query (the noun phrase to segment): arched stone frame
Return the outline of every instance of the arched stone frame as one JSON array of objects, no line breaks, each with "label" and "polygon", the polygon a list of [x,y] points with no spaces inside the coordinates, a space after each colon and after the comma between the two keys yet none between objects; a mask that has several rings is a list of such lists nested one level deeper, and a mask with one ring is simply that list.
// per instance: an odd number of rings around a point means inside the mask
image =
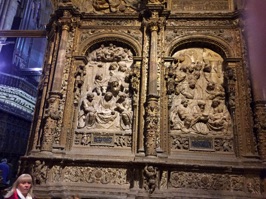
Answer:
[{"label": "arched stone frame", "polygon": [[[139,43],[129,35],[119,32],[114,32],[110,33],[105,33],[92,35],[89,39],[87,39],[80,44],[79,51],[75,53],[76,57],[82,57],[87,59],[85,60],[87,60],[89,53],[93,51],[101,46],[101,44],[107,43],[111,43],[117,46],[121,47],[125,47],[131,51],[133,55],[133,61],[131,74],[131,78],[134,78],[137,82],[138,80],[138,88],[134,89],[135,90],[133,91],[138,93],[134,93],[134,98],[133,100],[134,102],[132,106],[133,112],[132,137],[131,151],[135,154],[137,145],[136,147],[137,134],[138,134],[137,130],[137,126],[139,111],[138,109],[139,107],[138,97],[140,86],[139,87],[140,81],[140,77],[138,73],[140,73],[141,60],[139,56],[140,56],[141,52],[141,48]],[[74,119],[73,124],[73,133],[75,130],[75,124],[77,123],[76,119]],[[75,111],[74,110],[76,116],[78,110],[76,106]],[[75,64],[76,70],[77,70],[78,65],[79,64]],[[134,67],[137,65],[139,67]],[[76,63],[80,62],[76,61]]]},{"label": "arched stone frame", "polygon": [[[176,52],[182,49],[196,47],[203,48],[207,48],[217,53],[222,57],[224,61],[223,66],[224,78],[226,82],[225,90],[227,99],[227,105],[229,100],[233,100],[235,105],[228,105],[233,121],[233,136],[234,152],[236,156],[244,156],[251,153],[251,150],[245,150],[245,145],[252,142],[253,137],[252,133],[247,131],[243,134],[244,128],[244,124],[250,127],[252,125],[251,118],[247,121],[245,114],[248,116],[249,108],[243,110],[239,105],[243,100],[239,93],[240,93],[239,86],[243,84],[244,86],[245,92],[249,92],[249,85],[247,84],[242,76],[247,76],[242,73],[246,72],[243,66],[243,57],[236,57],[236,53],[234,49],[226,42],[222,39],[210,36],[207,37],[202,35],[195,35],[191,36],[187,36],[178,38],[170,43],[173,44],[166,49],[166,53],[169,57],[165,58],[165,65],[169,64],[173,59],[170,57]],[[249,104],[247,99],[244,104]],[[171,142],[170,138],[168,138],[169,145]],[[171,151],[169,146],[169,153]],[[167,120],[168,123],[168,117]]]},{"label": "arched stone frame", "polygon": [[113,31],[112,33],[102,33],[93,35],[92,34],[90,38],[85,40],[79,47],[79,51],[75,54],[82,56],[87,56],[88,50],[93,46],[98,43],[105,41],[117,41],[125,44],[131,48],[135,54],[134,56],[138,57],[141,56],[141,44],[137,41],[131,36],[121,32],[117,32]]}]

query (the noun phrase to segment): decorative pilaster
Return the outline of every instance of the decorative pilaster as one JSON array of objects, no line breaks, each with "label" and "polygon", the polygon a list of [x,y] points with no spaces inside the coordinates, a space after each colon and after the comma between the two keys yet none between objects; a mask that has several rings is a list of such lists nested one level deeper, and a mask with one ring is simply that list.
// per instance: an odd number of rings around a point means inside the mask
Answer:
[{"label": "decorative pilaster", "polygon": [[257,136],[258,142],[258,151],[261,159],[265,162],[266,162],[266,101],[258,101],[254,103],[254,108],[255,114],[254,112],[255,120],[255,128]]},{"label": "decorative pilaster", "polygon": [[[138,143],[137,146],[133,145],[132,147],[132,151],[135,152],[136,152],[139,150],[140,146],[143,146],[143,134],[139,131],[138,130],[138,126],[135,124],[138,124],[139,120],[138,118],[139,112],[138,108],[140,88],[140,79],[141,61],[135,58],[135,63],[133,66],[131,76],[131,85],[133,92],[133,108],[134,110],[133,121],[135,121],[133,124],[133,140],[137,139],[138,136]],[[138,131],[138,135],[137,134]]]},{"label": "decorative pilaster", "polygon": [[48,102],[48,106],[45,111],[44,116],[45,123],[44,126],[43,135],[41,145],[41,151],[49,151],[51,152],[53,147],[54,137],[57,130],[57,122],[60,118],[60,115],[58,110],[59,108],[59,104],[61,96],[61,95],[57,93],[51,92],[50,95],[49,99],[46,101]]}]

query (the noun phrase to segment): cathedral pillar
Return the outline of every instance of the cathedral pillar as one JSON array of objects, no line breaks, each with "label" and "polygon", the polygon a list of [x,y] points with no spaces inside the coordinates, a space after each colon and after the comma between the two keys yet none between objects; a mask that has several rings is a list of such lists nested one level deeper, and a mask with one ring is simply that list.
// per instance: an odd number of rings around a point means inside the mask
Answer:
[{"label": "cathedral pillar", "polygon": [[255,120],[255,128],[257,136],[258,144],[258,152],[262,160],[266,162],[266,99],[266,89],[265,78],[266,70],[265,65],[266,59],[264,54],[265,50],[266,40],[265,38],[266,28],[265,24],[263,23],[261,19],[265,18],[265,11],[266,1],[258,1],[254,2],[246,1],[245,9],[246,19],[246,33],[249,50],[250,69],[251,75],[252,87],[254,102],[253,104]]}]

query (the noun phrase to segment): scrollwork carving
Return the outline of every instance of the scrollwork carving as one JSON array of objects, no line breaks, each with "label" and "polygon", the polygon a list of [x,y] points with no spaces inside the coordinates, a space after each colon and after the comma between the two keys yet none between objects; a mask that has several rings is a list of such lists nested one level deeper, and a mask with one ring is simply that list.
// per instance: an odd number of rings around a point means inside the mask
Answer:
[{"label": "scrollwork carving", "polygon": [[66,182],[83,182],[95,184],[105,184],[120,185],[124,185],[129,183],[127,180],[127,173],[126,169],[114,168],[103,168],[83,167],[71,167],[67,166],[64,170],[64,179],[62,179]]}]

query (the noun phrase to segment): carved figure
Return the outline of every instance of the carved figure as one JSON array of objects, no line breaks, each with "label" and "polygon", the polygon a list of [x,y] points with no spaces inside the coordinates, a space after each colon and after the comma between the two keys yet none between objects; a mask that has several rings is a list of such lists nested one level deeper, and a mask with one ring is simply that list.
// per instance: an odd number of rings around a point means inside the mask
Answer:
[{"label": "carved figure", "polygon": [[36,184],[41,184],[45,182],[46,178],[46,172],[47,166],[46,168],[45,163],[40,161],[41,160],[37,160],[36,159],[35,164],[33,168],[33,179],[34,179]]},{"label": "carved figure", "polygon": [[120,92],[124,89],[123,88],[119,81],[116,77],[111,77],[108,83],[107,91],[111,92],[115,98],[116,97],[117,97],[119,93]]},{"label": "carved figure", "polygon": [[58,110],[59,102],[55,97],[51,96],[48,100],[49,107],[45,110],[45,116],[44,114],[45,120],[44,132],[41,149],[44,150],[51,150],[54,139],[55,132],[57,121],[60,117]]},{"label": "carved figure", "polygon": [[[188,129],[190,126],[191,125],[187,126],[188,122],[188,121],[192,121],[189,119],[189,115],[190,115],[188,106],[189,100],[183,99],[181,102],[181,106],[177,104],[172,112],[171,117],[170,115],[171,125],[172,129],[179,130],[183,130],[184,132],[188,131],[185,129]],[[186,122],[186,126],[184,126],[184,122]]]},{"label": "carved figure", "polygon": [[82,86],[82,85],[84,81],[84,76],[86,73],[85,69],[84,71],[85,66],[83,65],[79,65],[74,75],[75,79],[75,87],[78,87]]},{"label": "carved figure", "polygon": [[176,91],[175,92],[177,95],[181,93],[185,98],[190,99],[194,99],[195,94],[196,90],[195,87],[196,89],[196,81],[193,79],[188,79],[188,81],[183,83],[183,84],[178,87],[176,87]]},{"label": "carved figure", "polygon": [[83,65],[79,65],[79,66],[76,71],[74,75],[75,79],[75,86],[74,88],[75,92],[75,96],[74,103],[77,104],[78,104],[78,102],[80,95],[80,91],[82,84],[83,86],[84,80],[84,76],[86,73],[85,69],[84,71],[85,66]]},{"label": "carved figure", "polygon": [[93,7],[94,7],[96,11],[107,10],[105,9],[110,9],[111,12],[117,12],[118,8],[121,3],[121,0],[93,0]]},{"label": "carved figure", "polygon": [[128,99],[124,93],[122,93],[119,95],[119,99],[117,101],[116,109],[120,114],[121,119],[120,120],[121,129],[126,130],[130,129],[132,121],[132,120],[131,102],[129,98]]},{"label": "carved figure", "polygon": [[94,82],[95,88],[92,90],[94,93],[95,91],[98,96],[102,94],[105,94],[107,87],[107,81],[108,80],[104,79],[103,74],[97,74],[96,73]]},{"label": "carved figure", "polygon": [[106,93],[102,99],[100,99],[98,109],[96,116],[96,120],[98,125],[105,128],[116,127],[118,126],[117,118],[118,120],[118,112],[115,111],[116,106],[116,102],[114,97],[112,93],[110,92],[106,92]]},{"label": "carved figure", "polygon": [[94,94],[92,93],[88,93],[86,97],[81,103],[80,110],[80,114],[78,120],[78,128],[84,128],[85,126],[90,127],[94,126],[95,122],[96,106],[94,99]]},{"label": "carved figure", "polygon": [[195,133],[203,134],[207,134],[209,131],[207,127],[206,123],[208,120],[208,114],[206,110],[205,111],[206,104],[205,102],[200,100],[200,102],[199,100],[196,107],[195,105],[193,112],[192,117],[193,115],[193,120],[191,122],[191,126]]},{"label": "carved figure", "polygon": [[228,116],[229,116],[224,109],[223,104],[222,106],[221,101],[217,100],[213,100],[211,106],[211,108],[207,125],[210,130],[217,131],[228,130],[229,120]]},{"label": "carved figure", "polygon": [[206,90],[207,96],[208,94],[207,99],[212,99],[210,100],[217,99],[224,99],[225,97],[225,93],[224,89],[221,85],[217,84],[216,84],[213,82],[208,82],[207,85]]},{"label": "carved figure", "polygon": [[153,193],[156,187],[157,177],[157,173],[156,168],[155,168],[152,166],[146,166],[144,169],[144,174],[143,172],[145,181],[144,187],[149,193]]}]

